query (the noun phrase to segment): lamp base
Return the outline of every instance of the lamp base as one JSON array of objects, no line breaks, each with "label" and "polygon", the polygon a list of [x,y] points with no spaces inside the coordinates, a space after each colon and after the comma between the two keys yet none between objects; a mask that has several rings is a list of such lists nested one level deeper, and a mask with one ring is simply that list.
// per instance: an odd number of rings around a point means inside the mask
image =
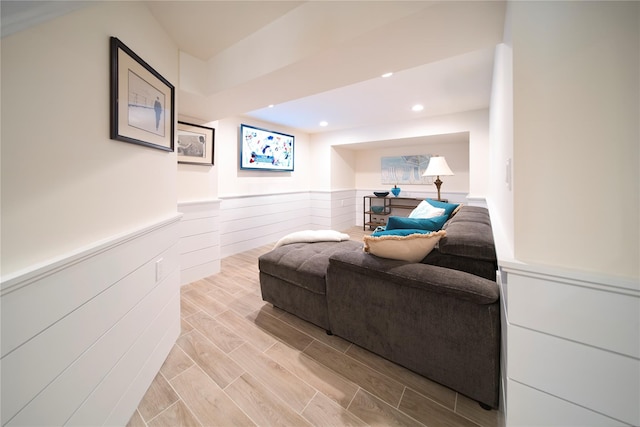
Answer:
[{"label": "lamp base", "polygon": [[442,184],[442,182],[439,177],[438,175],[436,179],[434,182],[437,188],[437,199],[438,201],[442,201],[441,198],[440,188]]}]

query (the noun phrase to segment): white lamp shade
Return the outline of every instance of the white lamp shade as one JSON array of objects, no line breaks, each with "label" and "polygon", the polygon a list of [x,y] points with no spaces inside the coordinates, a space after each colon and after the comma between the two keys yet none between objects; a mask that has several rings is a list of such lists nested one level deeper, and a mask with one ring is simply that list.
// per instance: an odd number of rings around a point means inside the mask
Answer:
[{"label": "white lamp shade", "polygon": [[449,167],[444,157],[431,157],[427,168],[422,176],[450,176],[454,174]]}]

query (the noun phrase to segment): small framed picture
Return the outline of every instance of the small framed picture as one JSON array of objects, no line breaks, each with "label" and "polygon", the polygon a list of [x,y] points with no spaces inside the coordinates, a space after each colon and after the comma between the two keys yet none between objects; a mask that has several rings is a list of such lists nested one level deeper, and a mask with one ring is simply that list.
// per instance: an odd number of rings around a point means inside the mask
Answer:
[{"label": "small framed picture", "polygon": [[194,164],[212,166],[214,163],[214,145],[215,129],[179,121],[178,123],[177,154],[178,163]]},{"label": "small framed picture", "polygon": [[111,111],[111,122],[110,137],[113,139],[143,145],[149,147],[167,151],[174,151],[175,87],[117,38],[111,36],[110,43]]}]

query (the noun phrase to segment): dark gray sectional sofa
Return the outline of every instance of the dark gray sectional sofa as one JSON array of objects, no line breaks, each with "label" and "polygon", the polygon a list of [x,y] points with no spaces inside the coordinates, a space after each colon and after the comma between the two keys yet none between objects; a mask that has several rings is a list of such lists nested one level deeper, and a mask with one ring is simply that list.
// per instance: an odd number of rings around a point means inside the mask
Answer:
[{"label": "dark gray sectional sofa", "polygon": [[416,263],[382,258],[364,252],[362,243],[352,241],[305,243],[295,243],[283,246],[261,256],[259,262],[262,297],[273,305],[298,316],[385,358],[455,390],[491,408],[497,408],[499,396],[500,330],[499,290],[495,280],[497,264],[489,214],[485,208],[464,206],[444,225],[448,235],[441,239],[438,246],[420,262]]}]

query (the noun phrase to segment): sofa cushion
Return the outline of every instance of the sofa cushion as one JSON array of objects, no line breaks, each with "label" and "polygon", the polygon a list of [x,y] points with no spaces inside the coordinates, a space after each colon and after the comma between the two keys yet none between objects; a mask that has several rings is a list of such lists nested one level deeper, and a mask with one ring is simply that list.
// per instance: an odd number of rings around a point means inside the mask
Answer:
[{"label": "sofa cushion", "polygon": [[452,219],[451,217],[451,222],[463,221],[470,222],[482,223],[490,226],[491,224],[490,217],[488,212],[485,208],[470,206],[465,206],[464,209],[460,209]]},{"label": "sofa cushion", "polygon": [[396,230],[381,232],[376,236],[364,236],[364,251],[379,257],[405,261],[410,262],[418,262],[431,252],[440,239],[447,233],[443,230],[427,233],[419,232],[407,235],[399,235],[392,233]]},{"label": "sofa cushion", "polygon": [[458,215],[462,214],[465,210],[461,210],[449,223],[446,228],[447,236],[439,242],[439,251],[443,254],[453,255],[466,258],[473,258],[478,260],[497,261],[491,226],[482,222],[474,221],[458,220]]},{"label": "sofa cushion", "polygon": [[355,241],[348,240],[339,242],[294,243],[281,246],[259,257],[259,268],[261,272],[286,281],[315,293],[324,295],[326,291],[325,278],[329,257],[336,252],[345,251],[361,251],[363,245]]}]

